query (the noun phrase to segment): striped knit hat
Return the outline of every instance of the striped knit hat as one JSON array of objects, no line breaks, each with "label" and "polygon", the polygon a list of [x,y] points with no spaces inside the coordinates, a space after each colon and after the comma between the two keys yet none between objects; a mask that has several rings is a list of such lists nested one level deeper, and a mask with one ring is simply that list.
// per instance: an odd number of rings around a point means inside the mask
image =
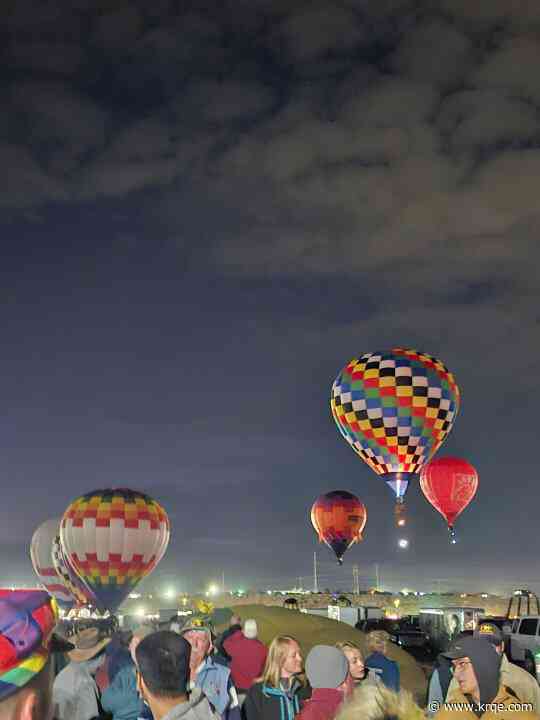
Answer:
[{"label": "striped knit hat", "polygon": [[47,592],[35,590],[0,590],[0,702],[30,682],[46,665],[51,649],[52,635],[58,619],[56,603]]}]

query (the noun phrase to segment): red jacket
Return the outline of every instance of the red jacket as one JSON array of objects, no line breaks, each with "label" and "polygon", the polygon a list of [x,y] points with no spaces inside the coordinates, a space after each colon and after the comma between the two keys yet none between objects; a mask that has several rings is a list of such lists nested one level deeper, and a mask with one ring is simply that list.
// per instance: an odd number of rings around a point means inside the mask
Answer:
[{"label": "red jacket", "polygon": [[267,649],[265,645],[257,639],[249,639],[245,637],[242,631],[237,631],[226,639],[223,646],[227,653],[232,658],[230,666],[232,678],[236,688],[240,691],[247,691],[251,686],[256,678],[261,675],[266,661],[267,653]]},{"label": "red jacket", "polygon": [[304,705],[300,713],[296,716],[296,720],[333,720],[337,713],[343,701],[344,697],[342,692],[336,689],[313,689],[312,694],[310,699],[305,701]]}]

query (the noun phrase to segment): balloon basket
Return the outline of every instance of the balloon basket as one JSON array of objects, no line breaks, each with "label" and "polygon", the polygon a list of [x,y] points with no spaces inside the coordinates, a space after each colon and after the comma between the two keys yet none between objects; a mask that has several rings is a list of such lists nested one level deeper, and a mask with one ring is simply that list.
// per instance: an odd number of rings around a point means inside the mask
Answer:
[{"label": "balloon basket", "polygon": [[396,528],[402,528],[406,526],[407,522],[406,512],[406,508],[405,504],[402,499],[401,499],[396,502],[394,510],[395,524]]}]

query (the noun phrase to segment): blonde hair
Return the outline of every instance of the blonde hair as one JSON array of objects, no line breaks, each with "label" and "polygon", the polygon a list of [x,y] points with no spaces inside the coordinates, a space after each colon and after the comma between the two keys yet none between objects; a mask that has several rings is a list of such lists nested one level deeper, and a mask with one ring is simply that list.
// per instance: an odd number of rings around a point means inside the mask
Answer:
[{"label": "blonde hair", "polygon": [[[279,635],[274,638],[269,647],[266,661],[262,675],[257,681],[269,686],[276,688],[280,688],[281,672],[286,656],[288,648],[291,642],[299,643],[294,637],[286,635]],[[303,687],[306,683],[304,674],[296,676]]]},{"label": "blonde hair", "polygon": [[418,706],[409,692],[403,691],[396,693],[390,690],[383,685],[364,685],[355,691],[349,702],[344,705],[336,720],[375,720],[424,720],[424,713]]},{"label": "blonde hair", "polygon": [[379,645],[382,644],[386,645],[390,637],[390,636],[386,631],[382,630],[376,630],[370,632],[367,637],[367,642],[368,650],[372,651],[376,650]]},{"label": "blonde hair", "polygon": [[345,641],[343,642],[339,642],[335,644],[335,647],[342,650],[344,652],[347,650],[353,650],[358,652],[363,659],[363,654],[362,650],[358,645],[351,641]]}]

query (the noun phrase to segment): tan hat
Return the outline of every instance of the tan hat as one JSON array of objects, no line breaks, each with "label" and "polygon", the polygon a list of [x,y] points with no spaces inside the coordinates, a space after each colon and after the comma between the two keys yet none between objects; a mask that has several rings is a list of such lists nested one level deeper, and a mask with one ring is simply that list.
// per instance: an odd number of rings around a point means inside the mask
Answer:
[{"label": "tan hat", "polygon": [[67,654],[69,659],[74,662],[83,662],[91,659],[97,655],[100,651],[110,643],[111,637],[102,637],[98,629],[93,627],[84,629],[73,635],[71,639],[76,648]]}]

